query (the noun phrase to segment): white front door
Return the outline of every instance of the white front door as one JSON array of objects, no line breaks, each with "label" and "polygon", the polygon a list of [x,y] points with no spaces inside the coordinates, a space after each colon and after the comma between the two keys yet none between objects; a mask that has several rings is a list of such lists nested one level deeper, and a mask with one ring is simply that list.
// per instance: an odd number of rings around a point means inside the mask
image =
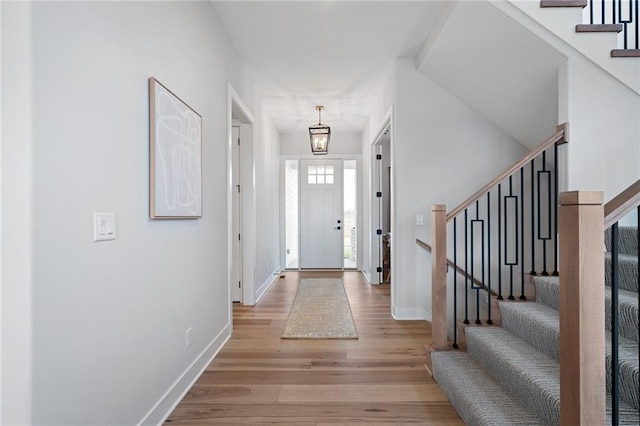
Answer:
[{"label": "white front door", "polygon": [[343,268],[343,205],[343,167],[342,160],[329,160],[301,159],[300,177],[300,267],[314,269],[318,268],[339,269]]}]

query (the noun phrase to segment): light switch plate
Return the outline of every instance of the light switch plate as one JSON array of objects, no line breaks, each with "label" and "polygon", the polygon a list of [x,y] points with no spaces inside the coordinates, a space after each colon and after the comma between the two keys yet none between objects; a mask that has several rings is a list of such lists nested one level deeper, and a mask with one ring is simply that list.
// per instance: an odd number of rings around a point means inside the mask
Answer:
[{"label": "light switch plate", "polygon": [[112,240],[116,239],[116,226],[115,213],[109,212],[106,213],[102,212],[94,212],[94,241],[101,241]]},{"label": "light switch plate", "polygon": [[422,214],[418,214],[416,217],[416,225],[420,226],[424,225],[424,216]]}]

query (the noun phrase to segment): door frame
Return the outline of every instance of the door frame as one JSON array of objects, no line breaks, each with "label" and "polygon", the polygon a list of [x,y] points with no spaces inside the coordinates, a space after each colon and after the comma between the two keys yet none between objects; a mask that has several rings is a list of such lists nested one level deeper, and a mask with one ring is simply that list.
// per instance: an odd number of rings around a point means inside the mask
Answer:
[{"label": "door frame", "polygon": [[391,259],[391,273],[390,277],[391,287],[391,309],[393,315],[393,309],[395,297],[395,260],[397,256],[393,256],[393,245],[397,238],[395,234],[395,196],[396,192],[395,183],[395,135],[394,110],[392,105],[385,115],[380,126],[373,139],[369,149],[370,161],[370,176],[371,182],[370,207],[370,227],[369,231],[370,241],[370,260],[371,270],[369,283],[374,284],[382,284],[382,273],[377,273],[376,268],[382,265],[383,256],[382,237],[377,235],[376,230],[380,227],[382,219],[382,202],[377,199],[376,192],[382,191],[382,174],[381,166],[377,163],[376,154],[380,153],[385,132],[389,132],[391,178],[390,179],[390,194],[389,198],[390,208],[390,220],[392,252]]},{"label": "door frame", "polygon": [[238,284],[232,283],[233,251],[233,234],[233,205],[232,201],[233,182],[232,178],[233,166],[232,150],[233,138],[232,127],[239,122],[240,126],[240,171],[241,199],[242,211],[240,228],[243,241],[241,258],[242,280],[242,303],[246,305],[253,305],[255,301],[255,277],[253,273],[255,260],[255,197],[253,157],[253,129],[254,119],[249,109],[232,86],[228,82],[227,87],[227,123],[226,127],[227,137],[227,192],[226,196],[227,206],[227,298],[229,305],[229,325],[233,324],[233,306],[231,286]]},{"label": "door frame", "polygon": [[[287,270],[286,265],[286,218],[285,214],[286,208],[285,189],[285,161],[290,160],[296,160],[300,171],[300,160],[305,159],[319,159],[312,154],[282,154],[280,158],[280,261],[282,271]],[[347,160],[355,160],[357,169],[356,174],[356,190],[357,198],[356,205],[357,213],[356,226],[358,231],[363,228],[363,210],[362,163],[362,155],[358,154],[335,154],[322,159],[341,159],[343,162]],[[363,257],[363,236],[364,232],[357,232],[356,270],[361,272]],[[298,185],[298,211],[300,211],[300,185]],[[287,269],[294,271],[301,270],[299,267]],[[298,235],[298,247],[300,247],[300,235]],[[300,215],[298,215],[298,225],[300,221]],[[342,270],[344,270],[344,261],[343,266]],[[300,180],[300,173],[298,177]]]}]

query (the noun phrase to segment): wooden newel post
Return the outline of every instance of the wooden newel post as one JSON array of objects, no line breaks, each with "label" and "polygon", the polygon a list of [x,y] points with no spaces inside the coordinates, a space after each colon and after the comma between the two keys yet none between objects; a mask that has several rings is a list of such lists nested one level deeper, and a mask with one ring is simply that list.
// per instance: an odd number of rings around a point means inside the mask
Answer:
[{"label": "wooden newel post", "polygon": [[604,425],[606,416],[605,390],[605,301],[604,268],[604,220],[603,193],[598,191],[575,191],[562,193],[559,197],[559,242],[561,271],[560,276],[560,419],[562,425]]},{"label": "wooden newel post", "polygon": [[432,341],[434,350],[446,350],[447,346],[446,281],[447,268],[446,209],[446,205],[432,205],[431,222],[432,244]]}]

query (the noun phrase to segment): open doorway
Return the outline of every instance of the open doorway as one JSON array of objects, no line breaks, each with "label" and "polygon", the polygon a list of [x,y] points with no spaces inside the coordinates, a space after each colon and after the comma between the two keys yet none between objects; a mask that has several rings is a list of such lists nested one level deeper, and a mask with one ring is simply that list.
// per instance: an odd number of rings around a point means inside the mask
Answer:
[{"label": "open doorway", "polygon": [[372,201],[371,222],[371,250],[372,270],[371,279],[372,284],[391,284],[392,278],[392,206],[393,194],[392,175],[392,147],[391,120],[389,116],[373,143],[371,152],[372,158],[371,176],[372,188],[374,192]]},{"label": "open doorway", "polygon": [[[229,84],[228,88],[227,153],[228,180],[227,185],[227,228],[229,303],[240,303],[253,305],[255,298],[255,286],[253,270],[255,259],[255,199],[253,183],[253,118],[248,108]],[[232,308],[228,314],[230,323],[232,322]]]}]

